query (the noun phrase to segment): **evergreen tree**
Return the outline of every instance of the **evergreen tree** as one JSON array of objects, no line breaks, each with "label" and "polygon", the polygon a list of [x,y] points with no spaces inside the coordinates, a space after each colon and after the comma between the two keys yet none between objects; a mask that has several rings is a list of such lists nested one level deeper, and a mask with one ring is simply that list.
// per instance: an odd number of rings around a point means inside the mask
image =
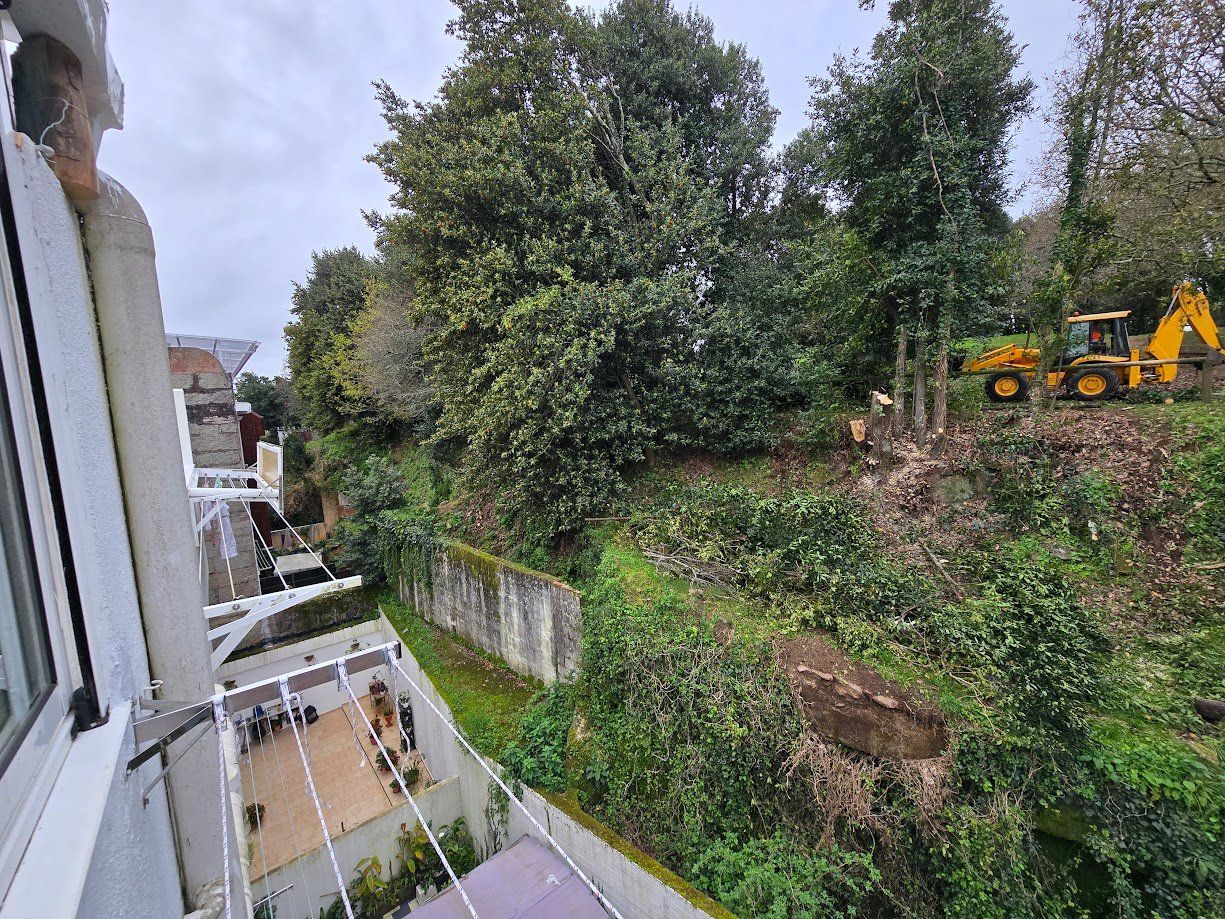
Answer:
[{"label": "evergreen tree", "polygon": [[435,439],[458,438],[469,446],[465,462],[470,484],[493,488],[506,509],[527,514],[548,534],[573,526],[623,486],[625,472],[666,441],[662,424],[672,372],[687,346],[684,322],[697,299],[699,266],[711,264],[718,242],[716,202],[685,159],[678,129],[670,124],[645,132],[613,115],[613,101],[580,65],[590,33],[560,0],[464,0],[450,30],[466,45],[459,64],[448,71],[435,101],[411,104],[382,84],[378,92],[392,135],[371,157],[396,188],[392,213],[376,220],[383,246],[402,248],[414,295],[412,310],[432,332],[423,350],[443,408]]},{"label": "evergreen tree", "polygon": [[[801,143],[818,155],[818,166],[833,197],[844,206],[844,220],[879,255],[878,264],[888,267],[876,286],[892,326],[913,329],[921,342],[934,334],[939,350],[934,420],[939,438],[946,396],[941,383],[954,323],[1004,293],[994,253],[1006,231],[1006,161],[1008,133],[1027,106],[1032,84],[1014,76],[1020,54],[993,0],[895,0],[889,6],[889,24],[875,37],[869,57],[836,58],[829,77],[815,82],[810,133]],[[916,395],[916,428],[922,427],[923,400]],[[925,359],[920,345],[917,364]]]},{"label": "evergreen tree", "polygon": [[288,354],[287,359],[295,395],[305,421],[318,431],[326,433],[361,415],[369,406],[369,400],[352,369],[353,353],[352,324],[365,305],[367,290],[379,273],[376,263],[359,252],[356,246],[314,253],[305,284],[294,284],[292,312],[295,318],[284,329]]}]

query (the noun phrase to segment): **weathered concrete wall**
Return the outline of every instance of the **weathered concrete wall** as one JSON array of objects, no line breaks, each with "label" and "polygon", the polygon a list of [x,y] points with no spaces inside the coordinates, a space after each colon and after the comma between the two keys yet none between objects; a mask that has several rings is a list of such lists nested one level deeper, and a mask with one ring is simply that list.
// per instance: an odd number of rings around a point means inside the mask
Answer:
[{"label": "weathered concrete wall", "polygon": [[[80,233],[80,222],[51,169],[29,139],[7,133],[3,138],[10,191],[39,358],[64,514],[71,540],[70,547],[101,707],[111,707],[111,725],[127,720],[126,707],[151,677],[112,424],[110,397],[99,341],[98,324]],[[103,729],[81,734],[70,748],[61,775],[72,767],[74,758],[86,757],[90,776],[112,775],[104,814],[82,809],[79,787],[71,796],[52,792],[40,817],[51,824],[57,814],[70,813],[71,839],[51,846],[54,859],[38,867],[33,890],[42,915],[118,916],[122,915],[181,916],[182,900],[165,784],[156,784],[145,807],[140,795],[162,766],[153,760],[128,777],[122,765],[137,752],[131,732],[125,728],[121,747],[110,747],[114,759],[103,763],[96,741]],[[6,834],[21,833],[20,813],[31,809],[27,806],[7,814]],[[131,865],[142,865],[142,884],[131,884]],[[55,891],[47,890],[45,869],[53,863]],[[25,4],[24,16],[37,15],[40,4]],[[12,910],[20,911],[17,897],[10,888]],[[25,856],[36,861],[39,852],[30,847]],[[62,913],[51,903],[66,904]]]},{"label": "weathered concrete wall", "polygon": [[430,584],[401,576],[399,587],[400,596],[434,624],[447,629],[500,658],[518,672],[549,682],[568,675],[578,669],[581,651],[580,595],[573,588],[543,573],[532,571],[458,543],[452,543],[434,553]]},{"label": "weathered concrete wall", "polygon": [[[197,467],[244,469],[234,394],[230,380],[217,358],[202,349],[171,347],[169,351],[172,387],[184,391],[193,456]],[[220,603],[238,597],[254,596],[260,593],[253,531],[247,513],[238,502],[230,504],[230,521],[239,554],[227,563],[220,553],[220,533],[217,527],[205,534],[209,584],[209,604]]]}]

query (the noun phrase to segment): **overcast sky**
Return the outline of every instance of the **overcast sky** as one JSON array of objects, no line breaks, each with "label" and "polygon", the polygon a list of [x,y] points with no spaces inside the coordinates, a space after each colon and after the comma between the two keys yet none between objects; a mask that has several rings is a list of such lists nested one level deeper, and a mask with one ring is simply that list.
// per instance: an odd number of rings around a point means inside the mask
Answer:
[{"label": "overcast sky", "polygon": [[[460,48],[444,31],[454,8],[444,0],[344,0],[338,3],[265,0],[229,4],[215,0],[110,0],[110,46],[126,88],[125,128],[103,137],[100,166],[127,186],[143,204],[154,230],[167,331],[259,340],[262,346],[247,368],[266,375],[282,372],[291,283],[304,278],[313,250],[353,244],[371,252],[373,239],[360,210],[384,208],[389,189],[378,172],[362,159],[386,133],[369,83],[384,78],[404,97],[429,99]],[[774,105],[780,110],[775,143],[783,145],[804,125],[809,76],[823,74],[835,53],[866,47],[883,19],[883,9],[863,13],[854,0],[697,0],[696,5],[715,21],[719,39],[741,41],[761,60]],[[1022,66],[1039,81],[1062,61],[1077,11],[1073,0],[1002,0],[1018,42],[1026,46]],[[1035,194],[1023,186],[1047,137],[1040,114],[1027,121],[1017,134],[1012,159],[1020,212]]]}]

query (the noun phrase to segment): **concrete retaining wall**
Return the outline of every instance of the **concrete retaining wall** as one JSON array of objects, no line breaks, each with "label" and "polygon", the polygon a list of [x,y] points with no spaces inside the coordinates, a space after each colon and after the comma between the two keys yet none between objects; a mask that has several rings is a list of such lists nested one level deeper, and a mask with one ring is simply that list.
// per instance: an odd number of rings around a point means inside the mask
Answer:
[{"label": "concrete retaining wall", "polygon": [[398,585],[401,598],[434,624],[449,630],[498,657],[518,672],[549,682],[577,671],[581,652],[581,623],[580,596],[576,590],[548,575],[523,568],[460,543],[451,543],[435,552],[429,584],[402,576]]}]

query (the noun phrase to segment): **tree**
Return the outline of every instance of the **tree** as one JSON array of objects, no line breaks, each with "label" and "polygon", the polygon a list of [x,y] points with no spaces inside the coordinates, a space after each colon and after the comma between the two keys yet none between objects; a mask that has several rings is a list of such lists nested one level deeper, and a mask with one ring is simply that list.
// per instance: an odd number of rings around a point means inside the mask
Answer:
[{"label": "tree", "polygon": [[741,44],[717,42],[712,21],[693,8],[680,14],[669,0],[617,0],[597,19],[591,33],[587,68],[611,96],[619,119],[638,125],[675,125],[681,138],[681,153],[702,181],[710,187],[726,210],[727,224],[733,226],[763,211],[773,186],[769,149],[778,112],[771,104],[760,64]]},{"label": "tree", "polygon": [[[681,317],[685,342],[670,370],[666,418],[659,423],[668,442],[723,452],[759,448],[774,440],[774,410],[794,396],[792,318],[773,256],[768,204],[775,180],[769,147],[778,113],[771,104],[760,64],[741,44],[718,42],[713,22],[694,9],[679,13],[670,0],[619,0],[597,18],[586,20],[588,52],[579,63],[606,109],[601,118],[625,133],[666,136],[674,132],[679,139],[679,155],[715,202],[718,236],[707,240],[706,259],[693,262],[699,280],[698,293]],[[606,156],[614,144],[597,143],[597,156]],[[632,149],[625,156],[630,169],[638,168]]]},{"label": "tree", "polygon": [[914,408],[917,440],[925,439],[925,343],[933,335],[938,348],[934,400],[935,444],[939,446],[945,414],[948,351],[954,325],[982,303],[1000,300],[1004,292],[993,252],[1005,232],[1007,134],[1028,105],[1031,83],[1013,76],[1020,56],[997,5],[989,0],[894,0],[889,7],[889,24],[875,37],[869,57],[836,58],[827,79],[817,80],[811,104],[811,134],[801,141],[820,157],[818,166],[830,193],[844,207],[843,218],[889,269],[875,288],[895,329],[912,329],[917,340]]},{"label": "tree", "polygon": [[583,67],[591,32],[560,0],[463,0],[450,30],[466,45],[459,64],[448,71],[435,101],[411,104],[382,84],[378,94],[392,135],[371,157],[395,187],[392,213],[375,219],[383,250],[398,252],[414,292],[408,315],[424,330],[422,354],[442,406],[434,441],[455,437],[468,445],[464,465],[470,485],[492,489],[506,510],[532,519],[548,534],[572,527],[622,489],[626,472],[667,442],[666,420],[675,373],[690,346],[687,326],[699,301],[699,274],[718,252],[720,211],[712,193],[683,155],[683,139],[676,124],[658,124],[647,130],[620,116],[604,84]]},{"label": "tree", "polygon": [[300,424],[291,404],[290,381],[280,376],[271,378],[244,371],[236,380],[236,393],[238,400],[250,403],[253,411],[262,416],[267,433],[273,434],[280,428],[290,429]]},{"label": "tree", "polygon": [[406,424],[419,434],[438,413],[437,393],[425,365],[425,342],[436,327],[430,316],[413,311],[409,283],[391,263],[384,259],[380,276],[369,288],[366,307],[353,319],[352,332],[356,346],[354,368],[358,381],[382,414]]},{"label": "tree", "polygon": [[305,421],[320,432],[332,431],[369,410],[369,397],[353,369],[354,351],[352,324],[366,304],[367,290],[379,273],[376,263],[359,252],[355,246],[312,253],[312,264],[304,284],[294,284],[291,311],[295,317],[284,329],[288,353],[288,365],[295,394]]},{"label": "tree", "polygon": [[1184,277],[1197,277],[1213,285],[1225,280],[1225,261],[1219,243],[1225,231],[1225,52],[1219,39],[1220,3],[1208,0],[1085,0],[1079,29],[1073,40],[1074,63],[1055,79],[1057,104],[1051,119],[1059,128],[1053,159],[1058,169],[1052,181],[1060,200],[1047,277],[1036,286],[1036,325],[1043,348],[1043,367],[1054,365],[1063,348],[1063,322],[1071,311],[1086,304],[1135,309],[1151,323],[1164,309],[1171,284]]}]

